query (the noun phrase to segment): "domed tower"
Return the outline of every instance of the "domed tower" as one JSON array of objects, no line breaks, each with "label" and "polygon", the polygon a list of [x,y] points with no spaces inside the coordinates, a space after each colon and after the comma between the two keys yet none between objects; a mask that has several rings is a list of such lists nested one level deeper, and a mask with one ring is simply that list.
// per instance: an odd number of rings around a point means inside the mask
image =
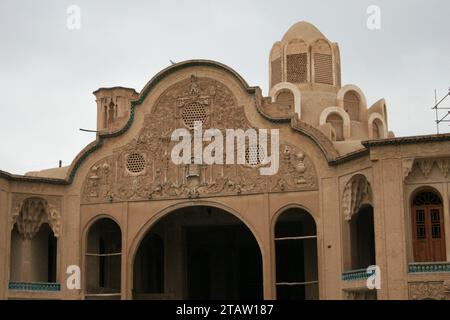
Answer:
[{"label": "domed tower", "polygon": [[340,51],[337,43],[330,42],[316,27],[309,23],[303,21],[295,24],[287,31],[280,41],[275,42],[270,53],[269,63],[270,77],[270,87],[269,94],[271,102],[266,108],[267,112],[273,116],[286,115],[295,115],[298,119],[319,129],[334,143],[336,148],[344,153],[361,147],[361,140],[386,138],[388,135],[386,109],[383,100],[368,108],[365,96],[361,89],[354,85],[341,85]]},{"label": "domed tower", "polygon": [[311,90],[316,89],[320,90],[337,92],[341,84],[339,46],[329,41],[316,27],[309,23],[303,21],[295,24],[286,32],[281,41],[277,41],[273,46],[270,55],[270,88],[284,81],[298,86],[301,90]]}]

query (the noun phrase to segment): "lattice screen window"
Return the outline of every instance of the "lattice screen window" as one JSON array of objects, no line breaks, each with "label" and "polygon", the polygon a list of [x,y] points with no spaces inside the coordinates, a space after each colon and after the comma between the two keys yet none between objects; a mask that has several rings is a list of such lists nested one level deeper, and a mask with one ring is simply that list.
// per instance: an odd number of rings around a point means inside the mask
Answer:
[{"label": "lattice screen window", "polygon": [[282,80],[282,73],[281,62],[281,58],[277,58],[271,62],[271,85],[273,86],[281,82]]},{"label": "lattice screen window", "polygon": [[197,121],[201,122],[203,124],[205,121],[207,117],[207,113],[204,105],[200,103],[196,102],[194,102],[189,105],[183,109],[182,114],[182,118],[184,123],[188,128],[193,129],[194,127],[194,122]]},{"label": "lattice screen window", "polygon": [[308,54],[304,53],[297,54],[287,55],[287,81],[294,83],[303,83],[307,82],[307,55]]},{"label": "lattice screen window", "polygon": [[315,52],[314,57],[315,82],[318,83],[327,84],[334,85],[333,78],[332,55],[328,54],[316,53]]},{"label": "lattice screen window", "polygon": [[261,146],[257,145],[251,145],[246,148],[245,156],[246,164],[249,165],[255,166],[261,164],[265,156],[265,152],[263,148]]},{"label": "lattice screen window", "polygon": [[126,160],[126,167],[129,172],[135,174],[143,172],[145,168],[145,159],[143,155],[138,153],[133,153],[129,155],[128,156]]}]

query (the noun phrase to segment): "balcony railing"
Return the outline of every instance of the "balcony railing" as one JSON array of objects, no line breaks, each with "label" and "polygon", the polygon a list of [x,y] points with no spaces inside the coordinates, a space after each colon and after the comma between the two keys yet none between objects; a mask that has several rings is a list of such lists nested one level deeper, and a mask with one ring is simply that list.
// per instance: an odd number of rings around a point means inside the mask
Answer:
[{"label": "balcony railing", "polygon": [[22,291],[41,291],[52,292],[56,292],[61,290],[61,285],[58,283],[33,282],[32,282],[9,282],[8,288],[9,290]]},{"label": "balcony railing", "polygon": [[358,269],[356,270],[352,270],[343,272],[341,276],[341,279],[344,281],[350,281],[367,280],[375,271],[374,269],[373,272],[369,273],[367,273],[367,269]]},{"label": "balcony railing", "polygon": [[424,262],[422,263],[409,263],[408,268],[408,272],[411,273],[433,273],[446,272],[450,272],[450,262]]}]

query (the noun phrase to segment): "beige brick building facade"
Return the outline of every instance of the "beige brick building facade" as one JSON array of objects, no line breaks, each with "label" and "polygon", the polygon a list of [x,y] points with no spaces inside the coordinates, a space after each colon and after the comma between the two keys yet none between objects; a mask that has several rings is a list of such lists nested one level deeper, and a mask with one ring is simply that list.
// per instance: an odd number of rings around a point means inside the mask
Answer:
[{"label": "beige brick building facade", "polygon": [[[290,28],[281,40],[274,43],[269,60],[270,91],[268,97],[263,96],[260,88],[251,86],[234,70],[215,61],[191,60],[172,65],[154,76],[140,92],[125,87],[101,88],[94,92],[97,105],[97,138],[77,155],[70,166],[34,172],[21,176],[0,171],[0,299],[32,298],[77,299],[235,299],[240,298],[289,299],[450,299],[450,134],[395,138],[389,128],[384,98],[370,105],[357,85],[342,85],[339,47],[309,23],[299,22]],[[193,121],[201,121],[203,128],[230,129],[279,129],[279,170],[275,175],[263,176],[258,170],[265,164],[199,164],[175,165],[171,159],[171,133],[178,128],[192,129]],[[366,287],[367,266],[378,265],[381,286],[378,291]],[[78,265],[81,271],[81,289],[68,288],[66,281]],[[270,150],[247,146],[246,161]]]}]

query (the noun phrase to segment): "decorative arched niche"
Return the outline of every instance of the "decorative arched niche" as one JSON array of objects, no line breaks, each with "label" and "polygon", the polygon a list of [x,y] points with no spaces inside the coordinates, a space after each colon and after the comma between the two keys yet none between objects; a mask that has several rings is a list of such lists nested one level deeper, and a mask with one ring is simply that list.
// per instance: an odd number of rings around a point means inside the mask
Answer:
[{"label": "decorative arched niche", "polygon": [[13,210],[11,216],[11,232],[10,281],[29,282],[57,282],[57,239],[60,235],[61,225],[60,205],[59,201],[52,197],[51,202],[42,197],[33,196],[29,197],[21,195],[15,195],[13,198]]},{"label": "decorative arched niche", "polygon": [[334,78],[333,55],[331,46],[327,40],[320,39],[313,43],[311,50],[312,50],[313,70],[314,78],[314,82],[319,84],[334,85],[335,83]]},{"label": "decorative arched niche", "polygon": [[336,141],[341,141],[348,140],[351,136],[351,123],[349,115],[340,107],[329,107],[322,111],[320,116],[319,125],[322,126],[328,123],[333,127],[336,138]]},{"label": "decorative arched niche", "polygon": [[387,126],[385,121],[381,114],[377,113],[371,113],[368,119],[368,133],[369,139],[384,139],[388,137],[388,135]]},{"label": "decorative arched niche", "polygon": [[287,82],[299,84],[308,82],[310,77],[308,69],[309,69],[309,62],[308,47],[306,43],[302,40],[295,39],[288,43],[285,48],[286,60],[285,59],[286,80]]},{"label": "decorative arched niche", "polygon": [[290,93],[292,95],[293,99],[293,111],[297,114],[299,119],[301,119],[301,93],[298,87],[294,85],[291,83],[286,82],[282,82],[274,86],[270,89],[269,94],[272,99],[272,103],[279,102],[280,98],[280,94],[286,93]]},{"label": "decorative arched niche", "polygon": [[280,42],[276,42],[273,46],[271,51],[270,58],[270,75],[271,73],[270,82],[270,86],[272,87],[279,83],[283,81],[283,54],[282,47]]},{"label": "decorative arched niche", "polygon": [[365,96],[361,89],[355,85],[346,85],[338,91],[337,98],[337,105],[345,110],[349,115],[351,121],[361,121],[361,118],[367,108],[367,104]]}]

